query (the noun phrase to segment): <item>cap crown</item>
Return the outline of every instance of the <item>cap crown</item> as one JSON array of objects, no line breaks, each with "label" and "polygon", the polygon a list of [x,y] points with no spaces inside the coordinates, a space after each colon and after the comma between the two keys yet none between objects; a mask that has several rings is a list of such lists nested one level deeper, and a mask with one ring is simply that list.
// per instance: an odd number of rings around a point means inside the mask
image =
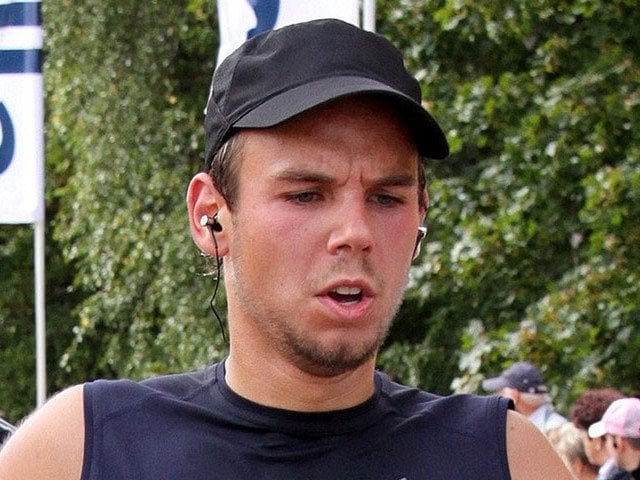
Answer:
[{"label": "cap crown", "polygon": [[508,380],[509,387],[514,388],[522,392],[531,393],[546,393],[547,389],[541,374],[537,368],[528,362],[519,362],[514,364],[501,375]]},{"label": "cap crown", "polygon": [[205,156],[206,164],[236,128],[262,128],[274,125],[308,109],[341,96],[360,92],[385,93],[400,99],[403,104],[410,107],[414,116],[411,120],[427,125],[421,129],[431,134],[428,144],[424,138],[418,139],[419,149],[424,155],[442,159],[448,155],[448,145],[440,127],[420,105],[421,95],[419,83],[406,69],[400,52],[384,37],[335,19],[325,19],[291,25],[277,30],[265,32],[250,39],[226,58],[214,72],[209,99],[206,107],[205,130],[206,135]]},{"label": "cap crown", "polygon": [[604,425],[606,433],[627,437],[636,438],[640,438],[640,399],[636,398],[627,398],[614,401],[603,415],[602,421]]}]

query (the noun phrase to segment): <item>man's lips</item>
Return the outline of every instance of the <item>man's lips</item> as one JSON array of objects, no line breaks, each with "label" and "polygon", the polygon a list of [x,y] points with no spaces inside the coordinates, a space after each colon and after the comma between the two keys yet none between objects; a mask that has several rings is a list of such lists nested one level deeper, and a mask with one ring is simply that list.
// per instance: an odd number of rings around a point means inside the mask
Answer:
[{"label": "man's lips", "polygon": [[357,287],[350,287],[342,286],[328,292],[328,296],[334,300],[344,305],[355,304],[361,300],[363,295],[362,289]]},{"label": "man's lips", "polygon": [[370,300],[374,295],[373,289],[366,283],[361,281],[345,281],[341,282],[336,282],[322,291],[319,297],[326,297],[341,305],[346,306],[355,305],[367,299]]}]

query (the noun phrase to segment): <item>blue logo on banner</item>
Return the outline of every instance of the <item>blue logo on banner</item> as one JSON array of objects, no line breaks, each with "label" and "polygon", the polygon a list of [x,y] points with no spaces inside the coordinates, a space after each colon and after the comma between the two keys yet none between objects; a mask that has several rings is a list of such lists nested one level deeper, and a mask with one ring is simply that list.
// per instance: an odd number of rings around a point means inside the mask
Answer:
[{"label": "blue logo on banner", "polygon": [[248,2],[254,11],[257,19],[257,23],[256,27],[250,30],[247,35],[247,39],[251,38],[256,35],[262,32],[273,29],[276,23],[279,11],[280,0],[248,0]]},{"label": "blue logo on banner", "polygon": [[8,168],[12,161],[15,149],[15,137],[14,128],[9,113],[3,103],[0,101],[0,130],[2,133],[2,140],[0,144],[0,175]]},{"label": "blue logo on banner", "polygon": [[[22,27],[32,27],[41,26],[42,22],[41,6],[41,2],[12,2],[8,4],[0,4],[0,28],[7,27],[15,27],[17,32]],[[42,73],[41,49],[35,48],[33,49],[9,50],[4,49],[0,51],[0,74],[27,73]]]},{"label": "blue logo on banner", "polygon": [[0,6],[0,26],[37,26],[42,25],[41,2],[17,2],[1,5]]}]

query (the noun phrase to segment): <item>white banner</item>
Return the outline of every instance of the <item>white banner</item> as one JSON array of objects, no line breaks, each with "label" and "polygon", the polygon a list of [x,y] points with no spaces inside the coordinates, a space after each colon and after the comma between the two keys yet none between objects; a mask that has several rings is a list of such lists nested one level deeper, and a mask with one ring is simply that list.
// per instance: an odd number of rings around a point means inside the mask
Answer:
[{"label": "white banner", "polygon": [[0,0],[0,223],[34,223],[44,220],[44,153],[43,126],[44,122],[43,85],[41,64],[42,34],[40,2],[17,2]]},{"label": "white banner", "polygon": [[337,18],[360,27],[360,0],[218,0],[218,7],[220,39],[220,46],[218,56],[218,64],[245,41],[256,34],[266,30],[276,29],[290,24],[323,18]]}]

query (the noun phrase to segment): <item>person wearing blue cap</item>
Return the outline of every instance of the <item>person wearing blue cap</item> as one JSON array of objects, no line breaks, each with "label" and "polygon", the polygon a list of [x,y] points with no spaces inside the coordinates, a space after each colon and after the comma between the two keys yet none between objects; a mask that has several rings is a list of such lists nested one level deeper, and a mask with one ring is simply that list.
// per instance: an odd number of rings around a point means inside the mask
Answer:
[{"label": "person wearing blue cap", "polygon": [[381,36],[333,19],[298,24],[253,37],[227,58],[214,73],[205,118],[204,170],[194,176],[186,193],[191,236],[201,252],[223,264],[228,308],[229,356],[199,372],[164,376],[139,382],[126,380],[96,381],[70,388],[51,400],[15,433],[0,457],[0,479],[44,480],[188,480],[319,479],[390,480],[568,480],[572,477],[545,437],[503,398],[467,395],[443,397],[395,383],[375,369],[377,355],[401,303],[411,262],[418,254],[428,203],[423,158],[444,159],[449,151],[443,131],[423,106],[419,84],[405,68],[399,51]]},{"label": "person wearing blue cap", "polygon": [[511,399],[514,403],[515,409],[524,415],[545,434],[569,421],[564,417],[556,412],[550,401],[547,387],[539,370],[529,362],[524,361],[515,363],[497,377],[485,379],[482,383],[483,390],[496,392],[500,395]]}]

